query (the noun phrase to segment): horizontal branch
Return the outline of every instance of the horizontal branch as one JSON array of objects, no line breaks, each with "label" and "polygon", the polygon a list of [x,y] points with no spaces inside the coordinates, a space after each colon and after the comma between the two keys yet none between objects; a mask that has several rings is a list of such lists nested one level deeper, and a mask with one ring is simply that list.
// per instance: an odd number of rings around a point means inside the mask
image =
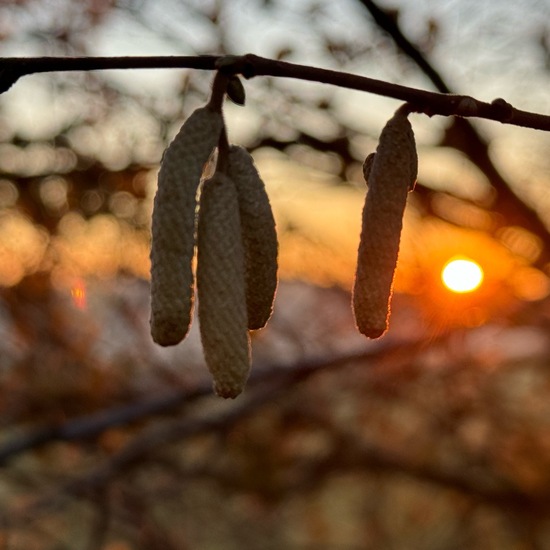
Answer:
[{"label": "horizontal branch", "polygon": [[[39,427],[25,431],[3,441],[0,447],[0,466],[5,466],[10,460],[23,453],[59,441],[78,441],[96,437],[108,429],[127,425],[160,414],[166,414],[203,397],[210,397],[212,393],[212,386],[210,380],[191,388],[184,388],[169,391],[161,395],[132,403],[101,410],[96,413],[70,419],[60,424]],[[254,367],[248,382],[250,389],[256,386],[284,382],[289,387],[299,381],[313,375],[317,372],[343,367],[357,361],[373,361],[389,351],[396,349],[412,351],[423,345],[421,341],[404,343],[397,341],[390,341],[356,352],[352,352],[331,357],[308,358],[297,363],[290,369],[283,364],[259,365]]]},{"label": "horizontal branch", "polygon": [[248,79],[259,76],[267,76],[289,78],[322,83],[397,99],[411,104],[415,111],[430,115],[476,117],[539,130],[550,131],[550,116],[520,110],[515,108],[504,100],[499,98],[490,103],[483,102],[469,96],[456,94],[447,94],[422,90],[348,73],[264,58],[251,54],[241,56],[161,56],[139,57],[50,57],[28,58],[0,58],[0,93],[6,91],[22,76],[36,73],[51,72],[105,70],[114,69],[150,69],[171,68],[207,70],[215,70],[220,69],[231,74],[240,74]]}]

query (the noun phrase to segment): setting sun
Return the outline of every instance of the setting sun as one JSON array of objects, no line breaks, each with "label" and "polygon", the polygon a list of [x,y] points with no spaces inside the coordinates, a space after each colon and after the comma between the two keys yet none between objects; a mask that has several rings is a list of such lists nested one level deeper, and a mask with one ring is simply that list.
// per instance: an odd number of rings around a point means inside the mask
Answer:
[{"label": "setting sun", "polygon": [[450,290],[457,293],[466,293],[474,291],[481,285],[484,276],[483,271],[480,265],[474,261],[465,258],[454,259],[447,262],[442,270],[441,275],[442,280],[445,286]]}]

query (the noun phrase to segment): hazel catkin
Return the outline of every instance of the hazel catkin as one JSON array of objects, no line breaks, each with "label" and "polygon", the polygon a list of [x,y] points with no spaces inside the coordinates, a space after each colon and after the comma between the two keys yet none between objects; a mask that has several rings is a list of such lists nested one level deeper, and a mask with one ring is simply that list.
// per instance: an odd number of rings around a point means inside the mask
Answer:
[{"label": "hazel catkin", "polygon": [[158,187],[154,201],[152,221],[151,272],[151,311],[150,326],[153,340],[163,346],[175,345],[181,341],[188,332],[192,316],[194,293],[194,278],[192,267],[195,243],[195,214],[197,202],[197,192],[204,166],[218,142],[223,126],[222,114],[205,107],[196,110],[185,122],[179,132],[164,153],[158,177]]},{"label": "hazel catkin", "polygon": [[250,369],[250,341],[247,329],[247,316],[245,292],[244,261],[237,190],[232,179],[220,172],[216,172],[213,177],[205,182],[201,192],[197,235],[198,239],[197,279],[200,332],[206,363],[214,379],[214,391],[221,397],[234,398],[243,391]]},{"label": "hazel catkin", "polygon": [[246,298],[249,330],[255,330],[264,327],[272,313],[277,284],[278,254],[278,244],[274,217],[265,187],[250,155],[243,147],[232,145],[229,150],[228,159],[228,174],[235,184],[238,193],[245,264]]},{"label": "hazel catkin", "polygon": [[375,155],[367,157],[364,168],[365,175],[368,180],[368,190],[362,216],[362,225],[356,274],[353,291],[353,309],[357,326],[360,332],[370,338],[379,338],[388,328],[393,281],[398,255],[403,215],[409,190],[413,188],[417,170],[417,156],[413,131],[404,111],[399,109],[383,128]]}]

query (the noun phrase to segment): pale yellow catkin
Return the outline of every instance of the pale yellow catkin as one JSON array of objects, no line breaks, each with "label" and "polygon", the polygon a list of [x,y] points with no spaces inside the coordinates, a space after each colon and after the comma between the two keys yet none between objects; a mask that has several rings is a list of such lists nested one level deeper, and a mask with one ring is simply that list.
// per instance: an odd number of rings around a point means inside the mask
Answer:
[{"label": "pale yellow catkin", "polygon": [[368,180],[368,191],[364,206],[356,275],[353,291],[353,309],[357,326],[360,332],[370,338],[379,338],[388,328],[393,281],[398,255],[403,216],[408,192],[415,184],[417,168],[417,156],[414,135],[406,114],[399,109],[383,129],[375,155],[367,157],[364,168],[365,175]]},{"label": "pale yellow catkin", "polygon": [[195,244],[195,215],[197,203],[197,192],[204,166],[217,145],[223,126],[222,114],[205,107],[196,110],[185,122],[179,132],[164,153],[158,177],[158,187],[154,202],[152,222],[151,271],[151,311],[150,326],[153,340],[163,346],[175,345],[185,337],[191,324],[194,295],[194,278],[192,267]]},{"label": "pale yellow catkin", "polygon": [[244,270],[244,254],[241,236],[238,196],[234,182],[226,175],[216,171],[213,177],[204,183],[200,198],[198,229],[197,285],[198,289],[198,308],[201,338],[206,363],[214,379],[214,391],[220,396],[226,398],[234,398],[243,391],[250,369],[250,340],[247,328],[247,318]]},{"label": "pale yellow catkin", "polygon": [[264,327],[271,315],[278,281],[277,277],[278,265],[278,245],[275,221],[265,186],[250,154],[243,147],[231,145],[228,156],[228,174],[235,184],[238,193],[242,235],[245,258],[246,299],[248,316],[248,329],[255,330]]}]

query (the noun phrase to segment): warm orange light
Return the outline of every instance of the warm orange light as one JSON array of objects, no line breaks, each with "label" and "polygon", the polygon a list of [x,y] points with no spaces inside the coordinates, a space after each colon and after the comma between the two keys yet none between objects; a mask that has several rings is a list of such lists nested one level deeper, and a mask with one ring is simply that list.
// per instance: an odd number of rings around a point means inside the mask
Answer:
[{"label": "warm orange light", "polygon": [[441,277],[444,284],[448,289],[456,293],[467,293],[476,290],[482,283],[484,275],[482,268],[478,263],[470,259],[464,258],[453,259],[446,263],[441,272]]},{"label": "warm orange light", "polygon": [[86,295],[86,289],[84,281],[78,278],[74,283],[71,289],[71,295],[74,305],[79,309],[86,309],[87,302]]}]

